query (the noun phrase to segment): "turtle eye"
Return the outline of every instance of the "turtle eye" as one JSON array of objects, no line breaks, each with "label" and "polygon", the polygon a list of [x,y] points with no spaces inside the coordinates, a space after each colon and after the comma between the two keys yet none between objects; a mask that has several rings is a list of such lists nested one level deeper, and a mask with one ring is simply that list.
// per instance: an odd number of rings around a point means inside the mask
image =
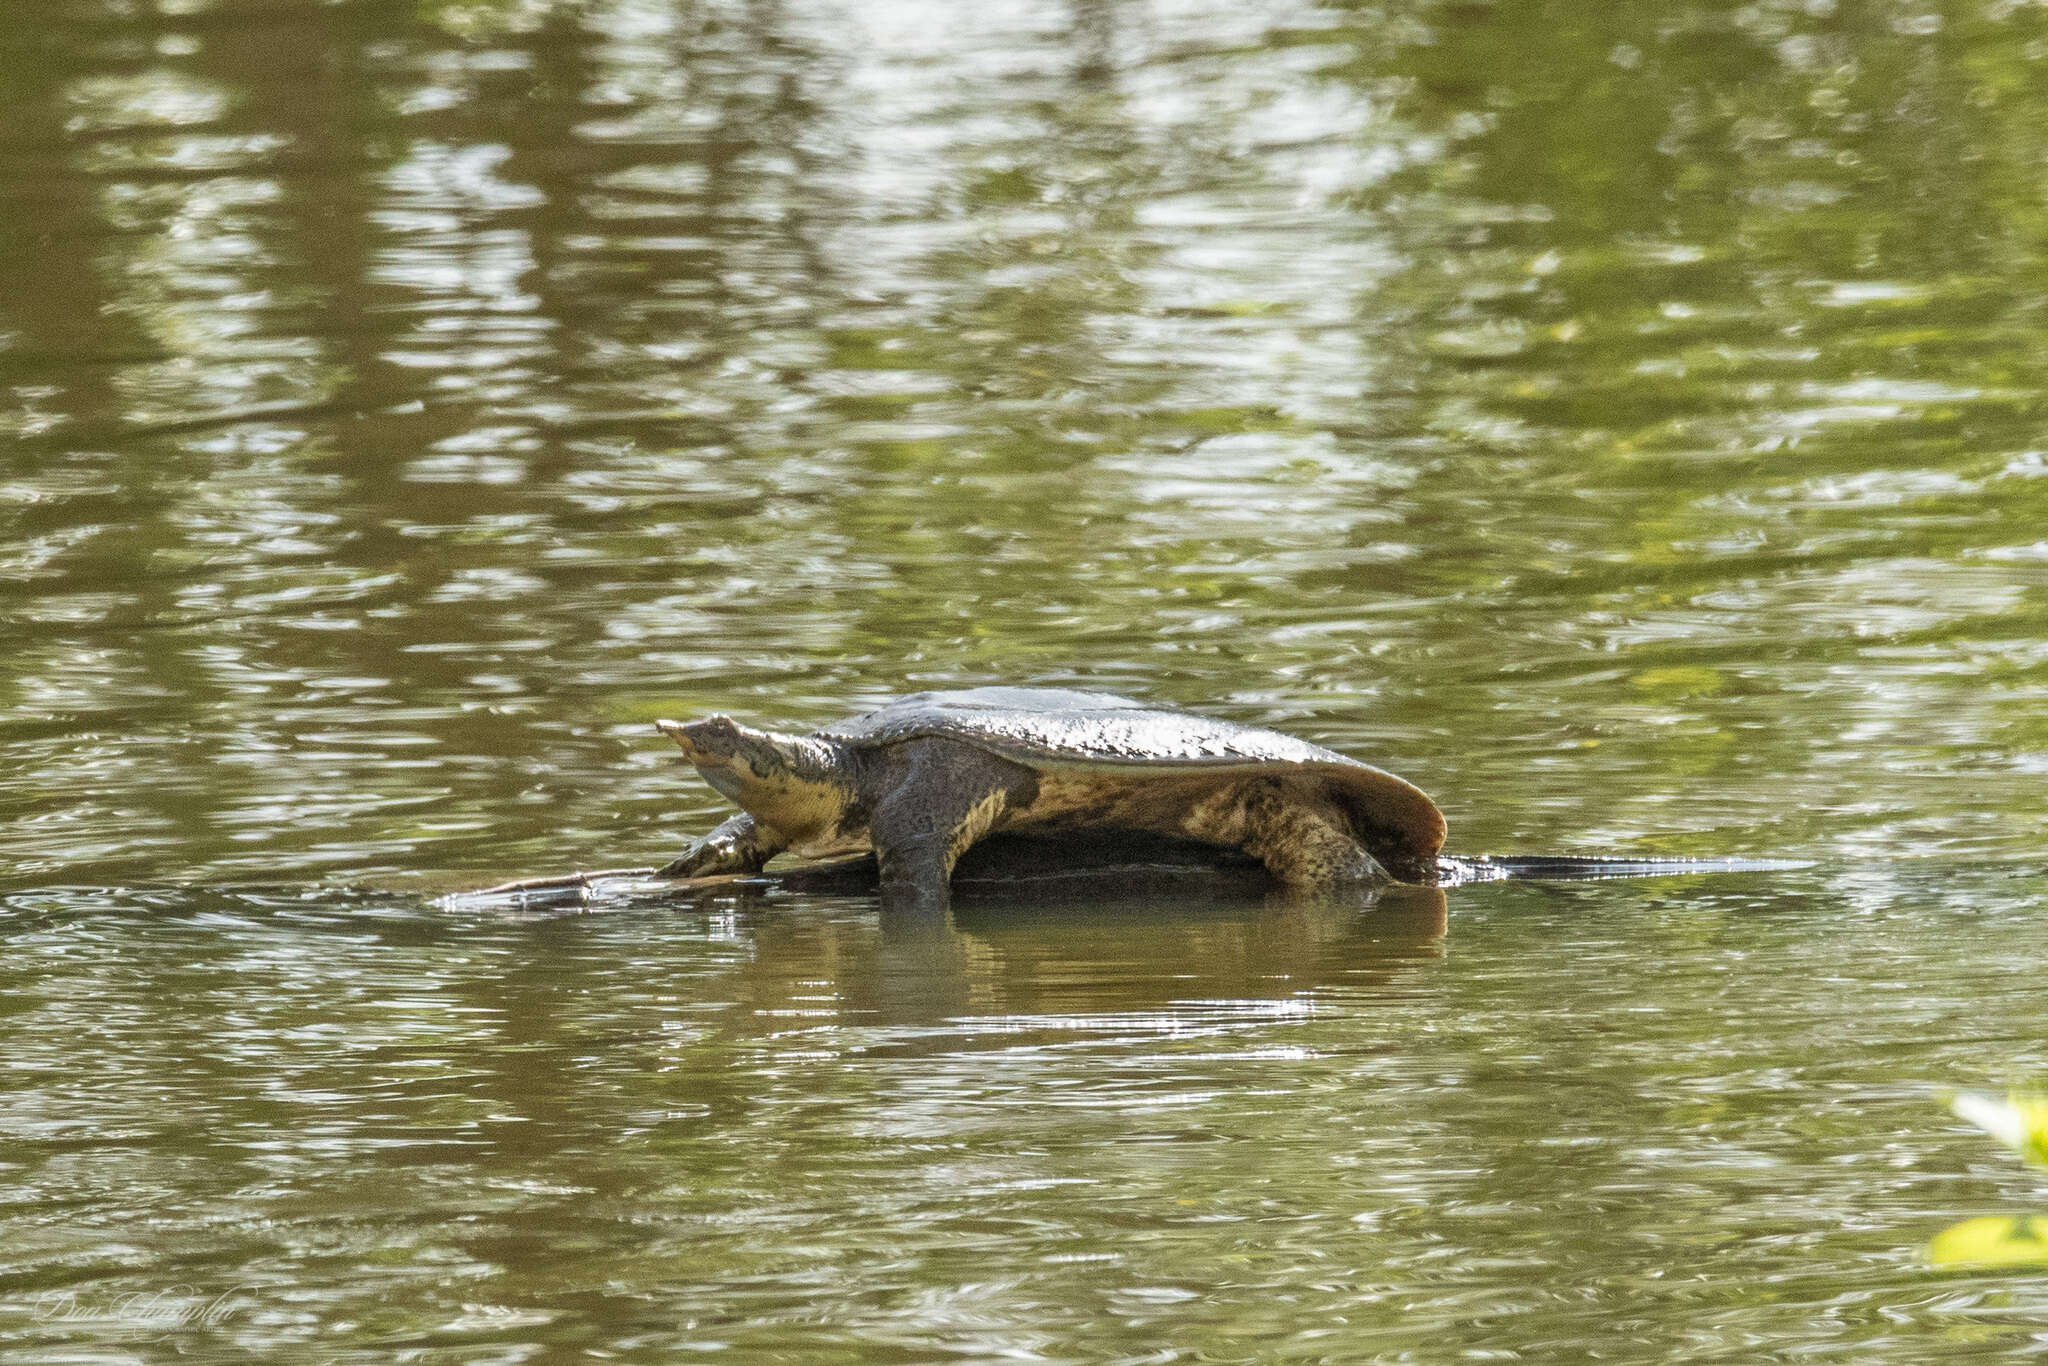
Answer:
[{"label": "turtle eye", "polygon": [[693,746],[713,754],[731,754],[737,748],[741,733],[740,728],[727,716],[715,715],[692,723],[685,730]]}]

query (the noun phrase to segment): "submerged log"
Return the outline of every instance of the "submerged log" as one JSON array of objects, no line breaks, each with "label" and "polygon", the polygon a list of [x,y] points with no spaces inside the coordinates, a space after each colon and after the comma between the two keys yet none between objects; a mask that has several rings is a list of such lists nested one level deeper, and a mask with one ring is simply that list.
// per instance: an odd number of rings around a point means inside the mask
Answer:
[{"label": "submerged log", "polygon": [[[1079,831],[1059,835],[1007,834],[990,837],[964,853],[953,875],[953,886],[962,893],[1000,896],[1007,892],[1044,899],[1112,898],[1167,892],[1195,896],[1258,896],[1275,890],[1277,883],[1261,864],[1243,853],[1186,840],[1113,831]],[[540,910],[606,904],[698,900],[707,894],[736,891],[860,896],[878,893],[880,882],[876,859],[870,854],[788,866],[758,873],[660,879],[655,865],[600,869],[514,880],[441,898],[444,906],[456,909],[510,908]]]}]

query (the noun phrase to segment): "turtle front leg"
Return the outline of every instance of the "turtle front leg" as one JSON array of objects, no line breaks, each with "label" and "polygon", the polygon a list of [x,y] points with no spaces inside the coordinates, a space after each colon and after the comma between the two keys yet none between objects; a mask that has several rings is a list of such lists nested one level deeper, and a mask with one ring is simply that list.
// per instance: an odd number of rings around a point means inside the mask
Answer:
[{"label": "turtle front leg", "polygon": [[940,915],[950,906],[950,877],[952,860],[947,857],[941,840],[921,840],[890,845],[877,844],[882,909],[885,915]]},{"label": "turtle front leg", "polygon": [[1035,794],[1035,777],[1026,769],[973,747],[933,739],[903,746],[897,779],[870,817],[869,830],[879,865],[883,913],[942,914],[950,905],[950,876],[961,854],[990,831],[1015,804],[1027,804]]},{"label": "turtle front leg", "polygon": [[679,857],[655,872],[654,876],[664,878],[683,878],[725,873],[758,873],[767,861],[782,851],[785,845],[762,832],[752,815],[743,813],[729,818],[697,841]]}]

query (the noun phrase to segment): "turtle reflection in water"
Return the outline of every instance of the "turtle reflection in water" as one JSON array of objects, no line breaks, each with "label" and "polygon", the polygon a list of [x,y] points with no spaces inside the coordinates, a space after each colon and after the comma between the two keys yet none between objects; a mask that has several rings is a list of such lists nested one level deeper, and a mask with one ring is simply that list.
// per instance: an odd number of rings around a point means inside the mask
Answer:
[{"label": "turtle reflection in water", "polygon": [[874,852],[885,909],[941,909],[948,903],[950,878],[963,853],[990,834],[1087,835],[1095,842],[1178,840],[1250,856],[1286,887],[1308,890],[1397,882],[1428,885],[1510,876],[1579,876],[1785,866],[1754,861],[1548,859],[1454,860],[1439,858],[1446,828],[1443,814],[1423,791],[1391,773],[1282,733],[1150,706],[1115,695],[1056,689],[987,687],[913,694],[801,737],[751,729],[721,715],[694,722],[657,722],[708,782],[742,809],[655,875],[668,878],[754,873],[783,851],[817,858]]}]

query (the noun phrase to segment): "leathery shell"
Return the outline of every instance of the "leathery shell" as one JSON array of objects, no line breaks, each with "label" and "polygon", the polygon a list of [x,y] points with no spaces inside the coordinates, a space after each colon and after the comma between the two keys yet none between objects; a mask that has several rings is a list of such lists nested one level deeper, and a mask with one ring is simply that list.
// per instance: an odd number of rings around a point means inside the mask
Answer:
[{"label": "leathery shell", "polygon": [[1156,707],[1115,695],[1063,689],[986,687],[912,694],[818,731],[820,737],[860,749],[937,736],[975,745],[1056,780],[1044,788],[1077,807],[1067,814],[1077,822],[1139,797],[1149,782],[1183,790],[1211,781],[1219,787],[1269,775],[1280,792],[1299,790],[1305,781],[1336,797],[1356,815],[1369,849],[1399,877],[1434,877],[1434,860],[1445,836],[1445,818],[1426,793],[1393,774],[1281,732]]}]

